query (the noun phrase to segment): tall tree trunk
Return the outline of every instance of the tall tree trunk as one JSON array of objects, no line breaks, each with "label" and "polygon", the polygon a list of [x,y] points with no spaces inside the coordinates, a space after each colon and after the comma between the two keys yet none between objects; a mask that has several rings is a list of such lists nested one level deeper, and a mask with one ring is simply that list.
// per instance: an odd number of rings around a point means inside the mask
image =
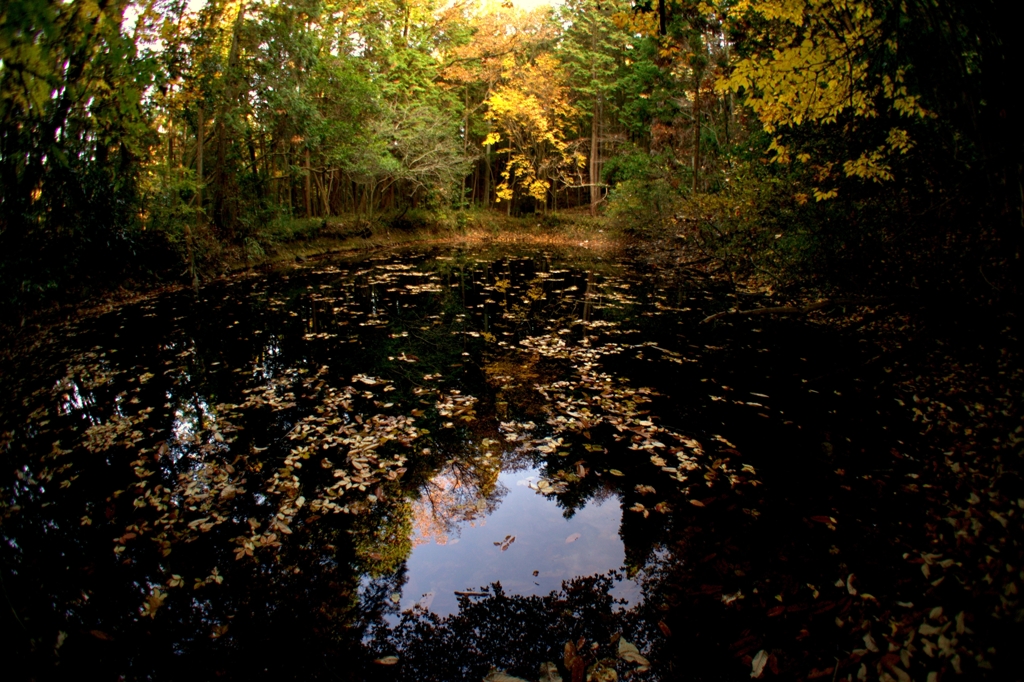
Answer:
[{"label": "tall tree trunk", "polygon": [[[725,120],[725,133],[726,143],[730,144],[730,132],[734,122],[734,92],[732,88],[729,88],[726,103],[727,110]],[[727,66],[731,66],[730,49],[729,41],[725,41],[725,57]]]},{"label": "tall tree trunk", "polygon": [[700,164],[701,121],[700,120],[700,90],[701,74],[698,73],[694,99],[694,132],[693,155],[693,176],[692,191],[696,194],[698,190],[698,179]]},{"label": "tall tree trunk", "polygon": [[477,202],[478,191],[480,176],[480,164],[478,162],[473,164],[472,185],[470,196],[470,204],[475,206]]},{"label": "tall tree trunk", "polygon": [[[590,214],[596,217],[600,194],[599,182],[600,176],[599,164],[600,154],[601,98],[599,90],[594,92],[591,132],[591,150],[589,168],[590,202]],[[597,42],[599,26],[597,17],[595,14],[591,28],[591,83],[597,88],[601,87],[597,84],[596,62]]]},{"label": "tall tree trunk", "polygon": [[204,121],[204,113],[201,105],[198,111],[197,136],[196,161],[197,191],[197,227],[202,228],[203,200],[204,173],[203,166],[203,154],[205,130]]},{"label": "tall tree trunk", "polygon": [[[507,212],[507,216],[512,216],[512,207],[515,197],[515,185],[512,172],[510,168],[507,168],[508,172],[508,182],[511,189],[511,197],[508,201]],[[512,142],[510,136],[508,146],[508,155],[509,163],[511,163],[512,155]]]},{"label": "tall tree trunk", "polygon": [[600,153],[599,147],[600,141],[600,127],[601,111],[600,96],[595,96],[593,111],[591,137],[591,149],[589,169],[590,197],[590,212],[592,216],[597,216],[597,207],[600,200],[600,189],[599,185],[600,173],[599,165]]},{"label": "tall tree trunk", "polygon": [[291,155],[290,142],[286,142],[284,162],[288,172],[286,179],[287,183],[288,203],[289,216],[293,215],[294,211],[294,180],[291,175]]},{"label": "tall tree trunk", "polygon": [[[463,156],[466,156],[468,149],[468,136],[469,118],[468,95],[468,84],[464,90],[464,110],[463,133]],[[463,174],[461,192],[459,202],[460,208],[466,208],[466,186],[467,176]]]},{"label": "tall tree trunk", "polygon": [[174,138],[173,123],[169,120],[167,135],[168,140],[167,155],[167,166],[166,170],[167,182],[169,189],[171,186],[174,154]]},{"label": "tall tree trunk", "polygon": [[233,213],[228,207],[228,177],[227,160],[228,144],[226,119],[228,114],[228,108],[235,105],[239,97],[239,87],[237,73],[240,51],[239,39],[244,20],[246,8],[245,4],[241,2],[233,25],[231,42],[229,50],[227,68],[224,78],[226,83],[223,100],[216,114],[216,162],[214,170],[214,202],[213,213],[216,226],[228,238],[233,237],[235,219]]},{"label": "tall tree trunk", "polygon": [[[492,145],[486,145],[485,150],[484,198],[484,207],[489,208],[491,204],[491,198],[493,181],[492,174]],[[488,135],[490,132],[490,122],[488,122]]]},{"label": "tall tree trunk", "polygon": [[[203,169],[203,151],[205,132],[203,109],[201,105],[198,112],[196,159],[197,190],[196,197],[196,233],[200,233],[203,227],[204,220],[203,197],[204,174]],[[185,237],[188,260],[193,289],[197,292],[199,283],[194,253],[194,236],[187,222],[185,222]]]},{"label": "tall tree trunk", "polygon": [[257,193],[257,198],[262,202],[265,194],[262,175],[259,168],[259,159],[257,155],[256,146],[251,127],[246,129],[247,146],[250,157],[250,167]]},{"label": "tall tree trunk", "polygon": [[310,158],[310,152],[308,146],[307,146],[304,153],[305,171],[305,214],[307,218],[312,217],[312,184]]}]

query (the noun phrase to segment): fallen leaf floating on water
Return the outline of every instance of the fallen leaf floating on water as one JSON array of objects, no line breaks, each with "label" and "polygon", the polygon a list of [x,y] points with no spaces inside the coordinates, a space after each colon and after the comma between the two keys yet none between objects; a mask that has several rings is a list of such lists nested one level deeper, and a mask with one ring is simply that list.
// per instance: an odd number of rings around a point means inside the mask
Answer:
[{"label": "fallen leaf floating on water", "polygon": [[557,665],[552,662],[541,662],[539,670],[539,678],[538,682],[563,682],[563,679],[558,671]]},{"label": "fallen leaf floating on water", "polygon": [[529,682],[521,678],[509,675],[503,671],[492,669],[487,676],[483,677],[483,682]]},{"label": "fallen leaf floating on water", "polygon": [[768,653],[763,648],[755,655],[752,661],[752,670],[749,677],[757,679],[761,677],[768,659]]},{"label": "fallen leaf floating on water", "polygon": [[855,596],[859,593],[853,585],[853,580],[855,579],[855,575],[852,573],[850,573],[847,578],[845,585],[850,595]]},{"label": "fallen leaf floating on water", "polygon": [[156,612],[163,604],[168,594],[155,587],[147,598],[142,608],[142,615],[155,619]]},{"label": "fallen leaf floating on water", "polygon": [[509,547],[515,540],[515,536],[511,535],[506,535],[504,539],[498,542],[494,542],[493,544],[500,547],[502,551],[506,551]]},{"label": "fallen leaf floating on water", "polygon": [[[659,444],[663,441],[667,443],[671,446],[673,442],[673,437],[663,433],[658,434],[659,440],[655,440],[650,436],[656,432],[649,426],[645,426],[635,417],[630,417],[621,419],[613,424],[617,429],[620,425],[625,428],[618,431],[628,438],[633,438],[632,434],[636,434],[636,439],[632,440],[639,447],[649,443],[651,448],[660,448],[655,443]],[[292,518],[295,514],[296,509],[305,505],[298,505],[296,494],[298,491],[298,486],[296,486],[294,491],[284,486],[291,485],[292,478],[282,473],[280,486],[275,488],[275,493],[281,496],[281,508],[285,510],[281,520],[286,520],[294,525],[297,535],[301,533],[302,522],[301,518],[296,518],[294,522]],[[309,437],[309,441],[317,440],[316,445],[327,445],[326,438],[331,435],[331,429],[337,428],[336,423],[329,423],[329,415],[316,422],[321,426],[326,426],[329,430],[327,434],[321,431],[319,435],[311,433]],[[345,459],[347,448],[342,448],[340,443],[336,441],[331,443],[331,454],[333,458],[340,462],[339,466],[346,467]],[[365,466],[357,466],[358,471],[353,472],[349,470],[344,477],[346,480],[357,480],[351,475],[354,473],[360,475],[363,479],[368,478],[369,474],[379,472],[365,472]],[[295,481],[301,483],[302,487],[301,489],[312,498],[316,495],[308,492],[310,486],[305,476],[300,482],[297,477]],[[210,510],[203,507],[194,515],[197,517],[207,514]],[[675,458],[668,454],[672,449],[662,449],[660,450],[670,461]],[[588,421],[593,421],[592,415],[584,415],[580,420],[581,423]],[[661,483],[662,477],[652,481],[658,484],[659,489],[664,486],[668,487],[666,483]],[[301,468],[302,462],[298,461],[299,457],[293,458],[293,463],[300,466],[294,466],[293,468],[297,469]],[[306,462],[306,467],[305,472],[308,472],[308,468],[312,463],[315,467],[316,460],[315,458],[313,462]],[[578,409],[578,406],[574,407],[570,406],[576,414],[584,414]],[[257,536],[253,533],[253,539],[249,542],[253,542],[258,548],[259,544],[255,542]],[[768,666],[774,666],[774,659],[770,656]],[[353,409],[349,408],[349,412],[353,414],[357,414],[358,408]],[[666,461],[660,457],[662,463],[657,466],[666,466]],[[360,464],[366,464],[365,458],[360,458]],[[343,433],[338,435],[341,437],[348,435],[354,434]],[[363,419],[359,419],[358,424],[364,424]],[[649,418],[644,420],[649,425],[651,421]],[[579,443],[572,443],[573,447],[578,447]],[[599,446],[595,446],[597,451],[603,449]],[[379,386],[374,388],[374,390],[380,392]],[[556,447],[554,449],[557,454],[561,454]],[[568,449],[569,445],[563,445],[559,445]],[[357,445],[354,443],[346,443],[346,445]],[[595,461],[595,466],[602,466]],[[371,461],[370,464],[376,465],[376,462]],[[368,413],[364,413],[363,415],[364,419]],[[184,519],[184,523],[187,523],[188,519]],[[203,493],[201,488],[198,493]],[[360,478],[358,482],[364,482]],[[644,464],[643,459],[639,460]],[[586,450],[591,450],[585,446]],[[351,459],[348,464],[352,464]],[[328,469],[333,468],[328,465]],[[346,490],[350,489],[347,485]],[[379,381],[383,383],[384,379]],[[222,496],[215,499],[221,499]],[[213,440],[217,440],[215,436]],[[676,464],[673,460],[672,464]],[[189,518],[193,518],[190,514]],[[711,500],[709,499],[709,505]],[[991,525],[995,525],[993,522]],[[313,426],[312,422],[310,425]]]},{"label": "fallen leaf floating on water", "polygon": [[380,665],[389,666],[397,664],[399,662],[399,658],[394,655],[390,655],[374,660],[374,664]]},{"label": "fallen leaf floating on water", "polygon": [[580,538],[582,534],[578,533],[574,533],[569,536],[565,539],[565,544],[569,544],[574,542]]},{"label": "fallen leaf floating on water", "polygon": [[645,669],[650,665],[649,661],[643,656],[640,653],[636,646],[621,637],[619,637],[617,656],[628,663],[635,663]]}]

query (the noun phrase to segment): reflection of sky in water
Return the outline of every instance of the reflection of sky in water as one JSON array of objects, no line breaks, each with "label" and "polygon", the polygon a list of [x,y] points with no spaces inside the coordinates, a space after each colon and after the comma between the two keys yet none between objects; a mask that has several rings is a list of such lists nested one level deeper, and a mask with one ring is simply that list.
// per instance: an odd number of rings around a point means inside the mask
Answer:
[{"label": "reflection of sky in water", "polygon": [[[536,493],[524,484],[527,479],[538,479],[536,469],[501,474],[499,480],[509,491],[494,511],[484,519],[462,524],[460,534],[443,545],[431,542],[416,546],[407,562],[408,581],[403,589],[401,608],[406,610],[419,602],[442,616],[458,611],[455,591],[476,590],[493,582],[500,582],[506,593],[518,595],[545,594],[560,589],[562,582],[575,577],[603,573],[623,566],[625,558],[623,545],[618,533],[622,513],[617,497],[591,502],[568,521],[554,501]],[[614,595],[635,604],[640,596],[639,585],[625,580],[612,591]],[[516,536],[505,552],[493,543],[503,541],[507,535]],[[578,532],[579,538],[569,544],[565,540]]]},{"label": "reflection of sky in water", "polygon": [[89,394],[81,389],[78,383],[73,380],[68,380],[64,382],[58,382],[56,389],[61,392],[57,408],[58,414],[63,416],[71,414],[76,411],[84,410],[86,406],[96,403],[94,398]]},{"label": "reflection of sky in water", "polygon": [[[188,445],[196,442],[196,438],[208,424],[216,420],[216,416],[204,398],[196,396],[193,403],[181,403],[175,411],[171,429],[171,436],[168,440],[168,444],[171,448],[173,460],[177,461],[185,454]],[[201,463],[197,461],[195,466],[201,466]]]}]

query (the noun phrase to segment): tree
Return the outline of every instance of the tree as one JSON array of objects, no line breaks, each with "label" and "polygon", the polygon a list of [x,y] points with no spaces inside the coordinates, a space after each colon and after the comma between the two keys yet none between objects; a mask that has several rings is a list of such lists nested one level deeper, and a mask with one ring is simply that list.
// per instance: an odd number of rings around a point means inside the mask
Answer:
[{"label": "tree", "polygon": [[578,113],[569,98],[561,67],[553,56],[545,54],[522,66],[510,64],[505,76],[506,80],[486,101],[488,109],[485,118],[493,122],[497,131],[489,134],[484,145],[505,142],[506,163],[497,190],[498,201],[509,201],[509,210],[518,190],[522,196],[529,196],[546,208],[549,191],[553,182],[571,183],[571,175],[586,165],[586,157],[567,140],[571,124]]},{"label": "tree", "polygon": [[591,214],[595,215],[602,196],[601,178],[602,146],[607,143],[605,131],[608,119],[614,119],[616,112],[614,93],[624,67],[623,58],[630,43],[629,37],[615,21],[616,15],[625,12],[629,4],[610,0],[575,0],[562,5],[560,15],[563,26],[563,33],[558,45],[558,54],[567,71],[572,94],[579,110],[589,113],[590,129],[588,175]]},{"label": "tree", "polygon": [[0,252],[4,253],[0,275],[5,290],[26,292],[55,286],[66,271],[75,270],[109,249],[128,255],[136,247],[139,160],[145,156],[152,136],[141,105],[143,91],[155,80],[152,56],[139,52],[131,37],[121,32],[126,2],[119,0],[57,2],[42,0],[11,0],[0,12]]},{"label": "tree", "polygon": [[[742,2],[729,11],[736,28],[746,33],[749,47],[734,65],[730,75],[719,82],[719,89],[743,93],[745,103],[757,114],[765,131],[773,136],[770,148],[778,163],[788,163],[793,155],[785,134],[798,126],[843,126],[844,138],[864,141],[843,158],[820,159],[820,186],[813,190],[818,201],[836,196],[837,189],[827,186],[841,167],[843,175],[878,182],[892,180],[892,157],[907,153],[915,144],[907,128],[912,121],[932,115],[908,86],[908,66],[899,54],[900,34],[894,28],[901,23],[898,17],[887,16],[887,9],[898,14],[899,8],[865,0],[837,3],[808,0],[785,2],[771,0],[766,2]],[[797,155],[798,161],[809,162],[812,156],[805,151]]]}]

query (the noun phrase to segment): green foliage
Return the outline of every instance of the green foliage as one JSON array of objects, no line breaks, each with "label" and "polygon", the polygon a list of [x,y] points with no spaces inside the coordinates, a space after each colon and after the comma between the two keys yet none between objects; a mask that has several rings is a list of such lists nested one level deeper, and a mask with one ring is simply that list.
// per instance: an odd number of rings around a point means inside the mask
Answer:
[{"label": "green foliage", "polygon": [[612,158],[604,165],[602,180],[611,187],[606,214],[611,218],[613,225],[627,234],[638,236],[656,236],[666,230],[672,216],[680,209],[680,202],[686,183],[681,181],[681,175],[673,169],[670,157],[666,154],[651,154],[635,148]]},{"label": "green foliage", "polygon": [[662,233],[679,205],[679,194],[667,179],[658,178],[647,180],[629,180],[619,183],[610,193],[607,215],[611,218],[613,224],[627,234],[639,236],[653,237]]},{"label": "green foliage", "polygon": [[132,274],[150,245],[139,224],[139,158],[153,138],[141,105],[141,92],[154,81],[154,62],[139,52],[131,39],[120,32],[122,6],[118,3],[77,1],[68,3],[14,0],[0,14],[0,234],[0,290],[5,304],[31,305],[73,277],[77,288],[113,282]]},{"label": "green foliage", "polygon": [[634,148],[629,151],[613,157],[604,165],[602,177],[603,181],[613,187],[623,182],[634,181],[642,182],[666,176],[665,159]]},{"label": "green foliage", "polygon": [[[181,277],[193,281],[228,255],[259,259],[278,243],[318,237],[320,227],[342,215],[359,216],[367,228],[462,230],[468,219],[459,210],[507,201],[508,215],[589,205],[632,234],[655,235],[676,227],[676,217],[705,224],[700,205],[724,211],[706,237],[743,270],[832,274],[847,282],[860,281],[855,270],[928,263],[917,254],[930,250],[973,270],[997,264],[1008,271],[1019,247],[1021,139],[1014,96],[1014,48],[995,5],[898,4],[861,0],[840,6],[808,0],[722,3],[569,0],[557,9],[527,13],[510,6],[406,1],[247,3],[212,0],[194,12],[183,0],[133,5],[117,0],[10,0],[0,13],[0,300],[30,308],[61,291],[76,295],[130,278]],[[984,240],[994,237],[1013,245],[1012,253]],[[919,216],[937,219],[930,233]]]}]

